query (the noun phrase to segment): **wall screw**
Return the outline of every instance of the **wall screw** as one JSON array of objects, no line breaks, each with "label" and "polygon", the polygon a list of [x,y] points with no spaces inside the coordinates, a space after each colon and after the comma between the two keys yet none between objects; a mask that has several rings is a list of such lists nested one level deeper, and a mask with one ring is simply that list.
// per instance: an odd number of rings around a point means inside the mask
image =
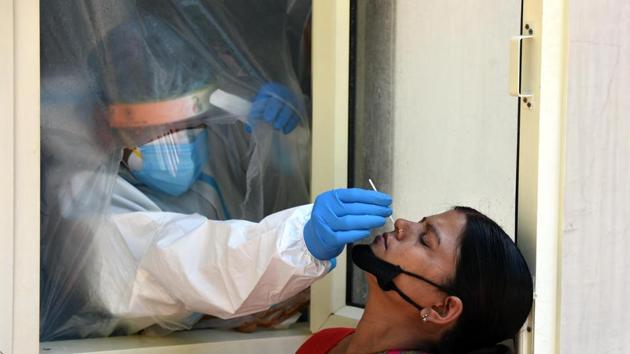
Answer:
[{"label": "wall screw", "polygon": [[528,108],[531,108],[532,105],[531,102],[528,102],[527,105]]},{"label": "wall screw", "polygon": [[526,103],[528,102],[528,100],[525,96],[525,98],[523,98],[523,102]]}]

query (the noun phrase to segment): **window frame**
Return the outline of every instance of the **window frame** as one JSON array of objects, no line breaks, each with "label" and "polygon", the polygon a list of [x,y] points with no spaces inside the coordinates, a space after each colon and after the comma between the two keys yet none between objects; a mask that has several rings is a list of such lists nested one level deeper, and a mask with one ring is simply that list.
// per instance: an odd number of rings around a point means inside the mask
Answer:
[{"label": "window frame", "polygon": [[0,275],[0,302],[2,310],[0,314],[0,351],[4,353],[36,353],[38,346],[39,297],[40,192],[39,187],[40,176],[39,71],[39,0],[1,0],[0,25],[3,29],[0,33],[1,62],[0,75],[0,95],[3,126],[1,130],[3,173],[0,179],[2,191],[0,227],[2,231],[0,238],[0,257],[2,264]]},{"label": "window frame", "polygon": [[[350,32],[350,0],[319,0],[313,2],[312,72],[317,74],[312,77],[313,93],[313,113],[312,136],[312,155],[311,196],[313,201],[318,194],[330,189],[346,187],[348,179],[348,132]],[[336,269],[311,286],[310,329],[315,332],[323,328],[339,326],[355,326],[363,311],[359,308],[346,305],[346,280],[347,254],[345,249],[337,258]]]}]

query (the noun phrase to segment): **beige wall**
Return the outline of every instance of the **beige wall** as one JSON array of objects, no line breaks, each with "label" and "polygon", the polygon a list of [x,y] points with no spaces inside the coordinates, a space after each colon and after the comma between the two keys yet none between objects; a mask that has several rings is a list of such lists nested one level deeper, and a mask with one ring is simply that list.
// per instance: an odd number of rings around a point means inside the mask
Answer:
[{"label": "beige wall", "polygon": [[626,0],[595,1],[591,0],[569,0],[569,65],[566,151],[565,204],[562,249],[561,314],[560,335],[562,353],[630,353],[630,312],[626,306],[630,295],[630,18],[630,2]]},{"label": "beige wall", "polygon": [[[414,220],[461,205],[474,207],[494,218],[513,236],[515,228],[518,110],[517,99],[508,95],[508,44],[511,37],[519,34],[521,4],[516,0],[469,1],[451,0],[398,0],[394,1],[362,0],[357,3],[357,44],[354,143],[354,185],[369,188],[367,178],[372,178],[379,189],[392,194],[394,217]],[[365,288],[353,286],[353,298],[364,296]]]},{"label": "beige wall", "polygon": [[511,36],[519,34],[520,20],[520,1],[511,0],[473,1],[449,0],[432,1],[398,0],[397,5],[395,79],[396,83],[394,133],[394,216],[414,219],[450,208],[456,204],[472,206],[496,219],[510,235],[514,236],[517,140],[517,100],[507,94],[508,70],[508,43]]},{"label": "beige wall", "polygon": [[520,1],[495,0],[482,2],[452,0],[428,1],[406,0],[389,1],[367,0],[358,2],[357,47],[357,79],[355,103],[357,120],[354,130],[356,139],[354,185],[368,187],[367,178],[372,177],[378,188],[393,194],[394,200],[394,216],[413,220],[459,205],[469,205],[487,213],[498,221],[510,235],[514,235],[517,138],[517,100],[507,94],[508,72],[508,44],[511,36],[519,34],[520,20]]}]

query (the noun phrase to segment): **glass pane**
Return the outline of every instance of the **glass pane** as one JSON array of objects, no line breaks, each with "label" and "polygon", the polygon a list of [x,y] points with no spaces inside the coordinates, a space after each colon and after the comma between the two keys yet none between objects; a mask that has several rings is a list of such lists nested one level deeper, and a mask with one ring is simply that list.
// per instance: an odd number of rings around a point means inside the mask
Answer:
[{"label": "glass pane", "polygon": [[[487,214],[500,223],[509,235],[514,235],[515,226],[518,110],[517,100],[507,94],[508,74],[508,43],[511,36],[519,34],[521,1],[506,1],[464,2],[453,0],[428,1],[398,0],[389,2],[377,1],[357,1],[355,5],[355,46],[353,113],[351,110],[351,185],[370,189],[368,178],[372,179],[378,189],[392,194],[394,217],[415,220],[460,205],[471,206]],[[361,305],[365,302],[366,286],[363,273],[354,268],[349,272],[348,303]],[[375,234],[394,228],[390,223],[383,230],[376,230]]]},{"label": "glass pane", "polygon": [[[243,327],[248,331],[282,322],[277,312],[293,321],[308,302],[307,292],[288,300],[259,279],[263,267],[237,268],[238,277],[229,275],[235,268],[230,265],[251,261],[244,241],[232,242],[236,233],[222,219],[258,221],[270,213],[309,202],[310,131],[309,112],[309,31],[310,3],[285,0],[177,1],[50,0],[41,2],[41,145],[42,149],[41,290],[41,340],[132,334],[143,330],[158,334],[194,327]],[[262,295],[253,293],[257,283],[267,286]],[[253,313],[275,304],[275,313]],[[258,302],[246,303],[250,296]]]}]

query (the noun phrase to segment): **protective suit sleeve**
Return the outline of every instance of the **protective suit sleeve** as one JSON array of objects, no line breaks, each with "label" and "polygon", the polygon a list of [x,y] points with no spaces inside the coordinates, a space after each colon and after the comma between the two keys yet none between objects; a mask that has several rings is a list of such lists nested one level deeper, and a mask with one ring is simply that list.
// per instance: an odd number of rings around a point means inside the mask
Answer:
[{"label": "protective suit sleeve", "polygon": [[162,307],[162,313],[176,313],[184,310],[208,314],[226,319],[258,312],[293,296],[327,273],[331,267],[330,262],[318,260],[309,253],[303,240],[303,227],[310,217],[312,206],[308,205],[285,210],[271,215],[256,223],[239,220],[219,221],[209,220],[201,216],[159,212],[137,212],[111,215],[124,236],[153,230],[156,234],[140,263],[133,288],[130,304],[130,312],[142,312],[146,308]]}]

